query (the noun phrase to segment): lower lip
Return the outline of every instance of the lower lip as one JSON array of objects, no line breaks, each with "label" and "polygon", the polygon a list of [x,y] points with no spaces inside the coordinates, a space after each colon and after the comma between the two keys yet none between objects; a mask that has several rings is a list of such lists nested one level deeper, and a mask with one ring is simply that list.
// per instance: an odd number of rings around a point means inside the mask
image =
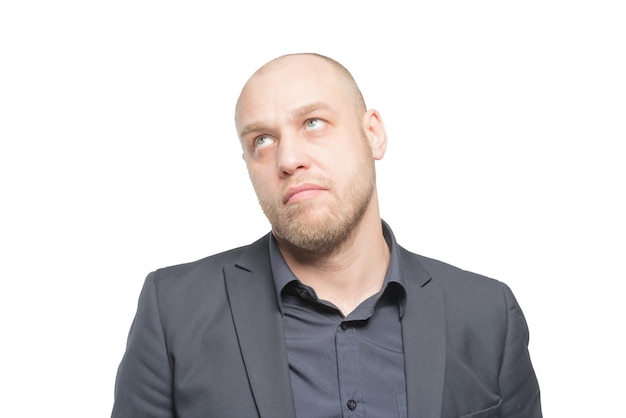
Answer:
[{"label": "lower lip", "polygon": [[287,200],[286,204],[291,204],[296,203],[313,198],[324,192],[324,190],[318,189],[311,189],[309,190],[305,190],[297,193],[292,196]]}]

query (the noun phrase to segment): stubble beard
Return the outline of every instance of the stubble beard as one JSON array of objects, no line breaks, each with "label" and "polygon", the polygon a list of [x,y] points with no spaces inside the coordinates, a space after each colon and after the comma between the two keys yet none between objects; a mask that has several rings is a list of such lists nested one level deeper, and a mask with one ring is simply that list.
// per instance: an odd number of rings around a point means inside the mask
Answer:
[{"label": "stubble beard", "polygon": [[366,160],[367,164],[363,173],[355,173],[350,183],[353,187],[343,201],[336,200],[330,205],[318,207],[319,203],[315,199],[307,200],[286,206],[282,202],[282,196],[278,196],[274,199],[259,199],[260,204],[272,227],[273,232],[277,238],[298,250],[303,251],[311,255],[322,256],[331,254],[336,252],[348,243],[353,232],[364,216],[371,201],[375,188],[375,170],[373,160],[370,155]]}]

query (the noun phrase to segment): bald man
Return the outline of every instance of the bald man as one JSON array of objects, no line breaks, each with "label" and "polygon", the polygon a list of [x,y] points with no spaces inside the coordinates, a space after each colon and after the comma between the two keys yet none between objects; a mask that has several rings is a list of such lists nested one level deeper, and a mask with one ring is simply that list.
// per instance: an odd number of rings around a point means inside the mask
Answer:
[{"label": "bald man", "polygon": [[541,417],[539,389],[528,351],[528,331],[525,319],[510,289],[504,284],[407,251],[397,244],[389,225],[381,220],[376,187],[375,162],[384,156],[388,138],[379,112],[366,108],[361,92],[347,69],[330,58],[315,54],[293,54],[274,59],[255,72],[242,89],[235,111],[235,121],[247,169],[261,207],[271,225],[271,232],[252,244],[191,263],[157,270],[147,277],[116,380],[113,417],[265,417],[269,418],[292,417]]}]

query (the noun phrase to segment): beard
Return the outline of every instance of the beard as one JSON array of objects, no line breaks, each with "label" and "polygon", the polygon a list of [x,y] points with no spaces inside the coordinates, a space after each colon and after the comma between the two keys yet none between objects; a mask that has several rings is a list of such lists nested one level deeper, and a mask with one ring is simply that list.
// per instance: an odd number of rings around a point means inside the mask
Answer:
[{"label": "beard", "polygon": [[375,170],[373,158],[368,146],[363,154],[359,172],[353,173],[348,185],[349,192],[343,199],[333,193],[332,182],[326,179],[314,178],[298,179],[298,181],[312,181],[327,188],[334,198],[332,203],[324,205],[314,199],[306,200],[286,206],[282,202],[282,193],[274,198],[265,199],[259,198],[259,202],[272,227],[274,235],[296,249],[315,255],[327,255],[337,252],[350,238],[352,233],[359,224],[365,213],[371,201],[375,188]]}]

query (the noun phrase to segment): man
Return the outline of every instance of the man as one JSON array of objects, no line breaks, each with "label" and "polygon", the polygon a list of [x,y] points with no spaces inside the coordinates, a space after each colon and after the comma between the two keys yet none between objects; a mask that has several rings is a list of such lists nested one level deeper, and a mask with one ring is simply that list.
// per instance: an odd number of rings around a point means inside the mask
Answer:
[{"label": "man", "polygon": [[147,277],[116,382],[113,417],[286,417],[541,417],[539,389],[527,350],[528,332],[524,317],[514,297],[506,285],[409,252],[398,245],[388,225],[381,221],[376,190],[374,161],[383,157],[388,139],[378,111],[367,110],[358,87],[347,70],[329,58],[313,54],[295,54],[278,58],[261,67],[244,86],[237,104],[235,120],[247,168],[261,206],[272,227],[271,233],[250,245],[187,264],[158,270]]}]

